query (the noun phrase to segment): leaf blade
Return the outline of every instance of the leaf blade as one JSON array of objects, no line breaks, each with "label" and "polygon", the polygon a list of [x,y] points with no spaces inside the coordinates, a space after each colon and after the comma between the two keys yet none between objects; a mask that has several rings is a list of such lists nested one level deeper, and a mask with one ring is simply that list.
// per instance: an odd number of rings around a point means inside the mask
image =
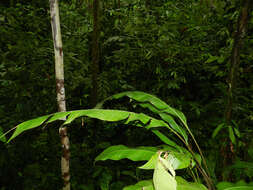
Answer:
[{"label": "leaf blade", "polygon": [[128,159],[134,161],[141,161],[148,160],[156,153],[157,149],[154,147],[144,147],[130,148],[126,146],[122,145],[114,145],[116,146],[111,146],[105,150],[95,158],[95,161],[102,161],[110,159],[111,160],[118,160],[127,158]]}]

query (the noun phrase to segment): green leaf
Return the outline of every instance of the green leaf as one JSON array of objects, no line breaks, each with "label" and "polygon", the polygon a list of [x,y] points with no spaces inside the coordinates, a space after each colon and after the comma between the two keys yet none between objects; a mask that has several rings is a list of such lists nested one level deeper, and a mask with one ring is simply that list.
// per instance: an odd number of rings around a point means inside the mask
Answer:
[{"label": "green leaf", "polygon": [[213,132],[212,137],[213,138],[217,137],[216,136],[219,132],[224,126],[226,124],[222,123],[218,125]]},{"label": "green leaf", "polygon": [[237,160],[238,161],[234,161],[236,162],[230,167],[233,168],[245,169],[253,171],[253,162],[249,162]]},{"label": "green leaf", "polygon": [[[131,112],[122,111],[118,110],[107,110],[93,109],[89,109],[87,110],[83,110],[71,111],[70,114],[64,124],[68,124],[70,123],[77,118],[82,116],[86,116],[91,118],[95,118],[101,120],[113,122],[117,121],[121,121],[126,119],[131,116]],[[139,119],[144,123],[148,122],[148,118],[145,119],[143,115],[143,117],[139,117],[139,115],[135,115],[134,113],[135,119],[135,120]]]},{"label": "green leaf", "polygon": [[57,120],[62,120],[62,119],[67,117],[67,119],[64,124],[65,125],[70,123],[75,119],[82,116],[86,116],[92,118],[94,118],[106,121],[113,122],[121,121],[125,124],[127,124],[131,123],[132,125],[145,127],[148,129],[158,127],[162,127],[171,128],[164,121],[156,119],[142,113],[136,113],[125,111],[118,110],[96,109],[88,109],[86,110],[81,110],[65,112],[60,112],[44,116],[34,119],[26,121],[22,123],[17,126],[15,131],[11,137],[8,141],[9,142],[14,138],[21,134],[22,132],[38,127],[44,123],[46,124]]},{"label": "green leaf", "polygon": [[149,162],[147,162],[143,165],[138,168],[142,169],[148,169],[146,170],[151,169],[155,169],[156,164],[158,159],[159,154],[156,154],[152,155],[152,157],[147,161]]},{"label": "green leaf", "polygon": [[226,58],[222,56],[220,57],[219,57],[217,61],[219,62],[217,63],[223,63],[225,59]]},{"label": "green leaf", "polygon": [[217,60],[218,58],[218,57],[210,55],[209,56],[209,57],[207,61],[204,62],[206,63],[210,63]]},{"label": "green leaf", "polygon": [[[171,107],[165,103],[165,102],[154,96],[150,94],[145,93],[140,91],[126,91],[128,92],[124,92],[116,94],[108,98],[102,102],[97,105],[96,107],[100,108],[106,100],[118,99],[123,97],[126,96],[140,103],[140,106],[149,108],[150,110],[152,111],[157,110],[160,112],[164,112],[172,115],[179,118],[185,125],[187,123],[186,118],[183,113],[176,109]],[[145,105],[148,104],[152,105],[153,108],[151,110],[150,108],[152,107]]]},{"label": "green leaf", "polygon": [[219,190],[223,190],[227,188],[233,187],[233,183],[229,182],[222,181],[224,182],[219,182],[217,185],[217,189]]},{"label": "green leaf", "polygon": [[228,126],[229,136],[230,139],[233,144],[237,143],[236,142],[236,140],[232,126]]},{"label": "green leaf", "polygon": [[129,159],[133,161],[141,161],[148,160],[156,153],[157,149],[158,148],[152,147],[144,147],[130,148],[126,146],[122,145],[115,145],[117,146],[112,146],[103,151],[100,155],[97,156],[95,160],[97,161],[102,160],[109,160],[107,159],[116,160],[125,159],[125,158]]},{"label": "green leaf", "polygon": [[233,119],[232,122],[234,126],[233,128],[236,136],[240,138],[241,136],[239,129],[239,127],[235,121]]},{"label": "green leaf", "polygon": [[103,106],[104,102],[108,101],[109,100],[122,98],[122,97],[126,96],[133,100],[137,101],[139,103],[138,105],[144,108],[148,108],[151,111],[157,114],[159,114],[162,119],[169,123],[169,124],[168,128],[174,131],[174,133],[178,132],[184,139],[187,145],[188,143],[188,138],[186,132],[176,123],[172,117],[166,117],[170,115],[171,115],[179,119],[187,129],[188,131],[189,129],[187,123],[186,118],[183,113],[176,109],[171,107],[165,103],[165,102],[154,96],[153,95],[138,91],[126,91],[128,92],[124,92],[116,94],[106,99],[102,102],[98,104],[97,104],[96,108],[99,108]]},{"label": "green leaf", "polygon": [[168,137],[163,134],[158,130],[157,129],[153,129],[152,132],[159,137],[162,142],[166,143],[166,144],[176,148],[177,148],[179,151],[181,147],[177,145],[174,141],[170,140]]},{"label": "green leaf", "polygon": [[1,127],[0,128],[0,141],[4,142],[5,143],[7,141],[5,136]]},{"label": "green leaf", "polygon": [[194,182],[187,182],[186,180],[179,176],[176,177],[177,185],[177,190],[207,190],[207,188],[202,184],[201,184]]},{"label": "green leaf", "polygon": [[153,184],[152,180],[142,180],[144,181],[140,181],[134,185],[131,185],[123,188],[123,190],[155,190]]},{"label": "green leaf", "polygon": [[71,113],[69,112],[56,112],[58,113],[51,114],[47,122],[48,123],[55,122],[53,121],[60,120],[65,120],[68,115]]},{"label": "green leaf", "polygon": [[33,128],[35,128],[43,124],[50,116],[51,115],[48,115],[40,117],[30,120],[26,121],[18,125],[15,131],[11,137],[8,141],[9,142],[14,138],[23,132],[27,130],[29,130]]},{"label": "green leaf", "polygon": [[236,128],[235,127],[233,128],[236,136],[240,138],[241,136],[240,131]]},{"label": "green leaf", "polygon": [[230,187],[223,190],[253,190],[253,187],[247,186],[236,186],[234,187]]},{"label": "green leaf", "polygon": [[224,182],[226,181],[222,182],[219,182],[217,185],[217,190],[252,190],[253,188],[253,183],[248,184],[245,182],[241,180],[241,181],[236,182],[238,183]]},{"label": "green leaf", "polygon": [[174,152],[170,152],[170,154],[174,156],[176,160],[177,163],[178,161],[177,165],[178,166],[173,169],[183,169],[189,167],[191,165],[191,161],[193,160],[191,156],[191,155],[183,153]]},{"label": "green leaf", "polygon": [[202,160],[202,158],[199,154],[195,153],[194,155],[195,159],[191,161],[193,162],[191,163],[192,165],[193,168],[196,164],[196,162],[200,164],[201,164]]},{"label": "green leaf", "polygon": [[188,137],[184,129],[181,128],[174,120],[171,116],[165,113],[160,113],[162,114],[159,114],[163,120],[167,122],[172,128],[182,136],[187,143],[188,143]]}]

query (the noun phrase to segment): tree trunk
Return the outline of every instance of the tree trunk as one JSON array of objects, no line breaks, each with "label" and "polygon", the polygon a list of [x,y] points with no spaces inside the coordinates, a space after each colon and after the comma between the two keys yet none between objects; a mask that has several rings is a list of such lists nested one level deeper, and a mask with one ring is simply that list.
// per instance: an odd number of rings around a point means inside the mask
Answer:
[{"label": "tree trunk", "polygon": [[[62,112],[66,111],[65,92],[64,83],[64,68],[63,57],[62,42],[60,26],[59,11],[58,0],[49,0],[50,4],[50,8],[51,22],[53,40],[54,44],[55,62],[55,67],[56,89],[57,96],[58,112]],[[67,128],[65,127],[60,127],[59,130],[59,134],[61,139],[61,143],[63,152],[61,159],[61,171],[64,184],[63,189],[64,190],[70,190],[70,183],[69,162],[70,155],[69,146],[69,139],[67,135]]]},{"label": "tree trunk", "polygon": [[[238,73],[238,70],[240,62],[240,50],[242,46],[243,42],[243,38],[246,36],[247,23],[249,19],[250,0],[244,0],[242,6],[240,16],[238,19],[237,24],[237,28],[234,37],[234,43],[231,55],[231,59],[228,78],[227,83],[228,81],[227,99],[227,103],[225,111],[225,121],[227,126],[231,126],[232,116],[232,112],[235,99],[235,95],[234,92],[236,88],[236,81]],[[222,152],[224,155],[223,165],[226,166],[232,163],[233,159],[233,152],[234,146],[232,142],[230,142],[225,145],[227,146],[222,148]],[[225,176],[223,176],[223,180],[226,180]]]},{"label": "tree trunk", "polygon": [[94,0],[93,3],[93,30],[92,49],[92,89],[92,93],[91,102],[93,108],[96,105],[98,96],[98,81],[99,63],[99,0]]},{"label": "tree trunk", "polygon": [[232,111],[234,99],[234,93],[236,86],[236,80],[238,72],[238,70],[240,62],[240,48],[242,47],[243,39],[244,38],[246,34],[247,24],[249,17],[249,12],[250,0],[244,0],[240,16],[238,19],[237,28],[234,38],[234,43],[232,51],[230,67],[228,79],[228,94],[226,110],[225,115],[225,120],[228,125],[232,124],[231,123],[232,117]]}]

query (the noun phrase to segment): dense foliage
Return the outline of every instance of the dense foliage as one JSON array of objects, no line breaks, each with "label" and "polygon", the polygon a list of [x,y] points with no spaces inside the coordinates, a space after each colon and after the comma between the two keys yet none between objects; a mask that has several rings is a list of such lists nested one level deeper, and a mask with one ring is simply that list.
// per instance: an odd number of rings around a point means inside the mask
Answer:
[{"label": "dense foliage", "polygon": [[[239,185],[253,181],[253,74],[253,48],[253,10],[250,8],[246,34],[239,52],[240,62],[237,69],[236,85],[233,94],[232,124],[228,126],[225,119],[228,95],[228,82],[231,60],[240,13],[242,9],[241,1],[215,0],[173,0],[123,0],[125,1],[107,0],[100,2],[99,13],[99,48],[98,101],[100,101],[113,94],[127,90],[137,90],[154,94],[172,106],[182,110],[188,120],[188,125],[203,150],[212,179],[216,185],[220,181],[230,181],[231,183],[222,183],[217,186],[219,190],[234,184]],[[55,90],[53,48],[48,1],[34,0],[2,0],[0,4],[0,129],[6,131],[26,120],[57,111]],[[127,185],[133,184],[140,180],[150,178],[151,173],[137,169],[138,164],[128,160],[99,162],[94,163],[95,158],[102,151],[112,145],[122,144],[132,146],[159,145],[158,139],[141,128],[132,128],[128,126],[119,127],[117,124],[100,122],[83,118],[70,124],[71,158],[71,181],[73,189],[106,189],[117,190]],[[24,133],[9,144],[0,143],[0,190],[13,189],[60,189],[62,185],[60,173],[60,140],[56,123]],[[92,74],[92,52],[93,12],[91,0],[60,0],[60,13],[63,42],[66,98],[68,110],[84,109],[91,108]],[[105,107],[129,110],[133,109],[126,99],[109,101]],[[191,175],[187,172],[178,173],[191,182]],[[137,111],[142,112],[141,108],[137,107]]]}]

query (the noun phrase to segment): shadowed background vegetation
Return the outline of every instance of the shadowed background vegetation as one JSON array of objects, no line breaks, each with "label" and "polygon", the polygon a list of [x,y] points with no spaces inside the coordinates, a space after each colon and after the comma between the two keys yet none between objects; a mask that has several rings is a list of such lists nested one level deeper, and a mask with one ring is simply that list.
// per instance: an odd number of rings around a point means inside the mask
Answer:
[{"label": "shadowed background vegetation", "polygon": [[[67,110],[88,109],[112,94],[128,90],[138,90],[153,94],[184,113],[188,120],[188,124],[199,143],[203,151],[214,182],[223,181],[235,182],[241,180],[248,182],[253,181],[253,52],[253,10],[251,4],[245,5],[244,1],[212,0],[158,0],[110,0],[100,1],[98,8],[94,9],[92,0],[63,0],[59,3],[63,45]],[[2,0],[0,5],[0,128],[5,131],[26,120],[42,115],[57,112],[54,71],[54,55],[49,12],[49,2],[40,0]],[[138,180],[150,177],[150,173],[136,169],[137,164],[127,160],[116,162],[108,161],[94,164],[94,159],[103,149],[116,144],[124,144],[129,146],[150,145],[157,145],[158,141],[157,137],[141,128],[133,128],[129,126],[117,127],[121,124],[97,122],[84,118],[75,121],[69,129],[71,145],[71,177],[72,189],[105,190],[117,190]],[[0,190],[19,189],[29,190],[34,189],[60,189],[62,185],[60,170],[61,147],[57,124],[50,124],[44,127],[24,133],[9,144],[0,143]],[[109,102],[107,106],[132,111],[130,105],[124,100]],[[98,12],[97,35],[94,35],[94,23],[93,16],[96,9]],[[232,63],[236,47],[238,51],[235,68]],[[247,6],[246,20],[242,20],[243,10]],[[240,34],[239,29],[245,24],[245,33]],[[231,118],[226,117],[230,109]],[[229,91],[233,80],[231,95]],[[235,77],[231,78],[232,69]],[[191,177],[184,173],[186,179]],[[230,130],[227,126],[232,126]]]}]

